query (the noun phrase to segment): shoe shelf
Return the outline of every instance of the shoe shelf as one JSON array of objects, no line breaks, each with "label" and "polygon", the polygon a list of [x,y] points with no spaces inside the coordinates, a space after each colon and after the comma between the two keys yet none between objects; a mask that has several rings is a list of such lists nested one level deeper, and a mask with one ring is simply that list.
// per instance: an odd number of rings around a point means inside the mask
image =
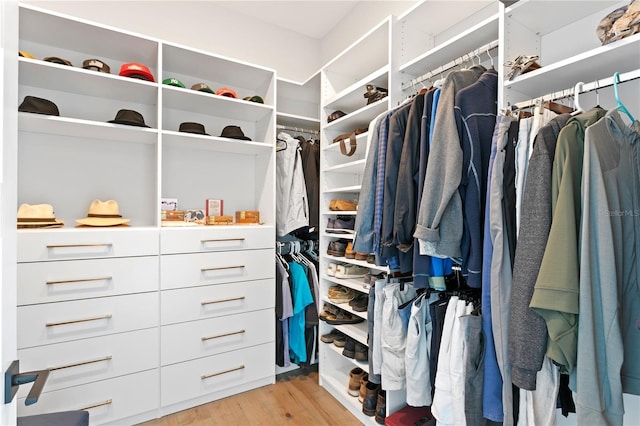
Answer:
[{"label": "shoe shelf", "polygon": [[330,282],[335,284],[344,286],[363,293],[368,293],[369,287],[364,283],[363,278],[355,279],[342,279],[329,276],[325,274],[321,277]]},{"label": "shoe shelf", "polygon": [[326,345],[334,352],[344,358],[350,362],[356,367],[362,368],[363,370],[368,372],[369,368],[368,361],[363,361],[355,360],[354,358],[350,358],[343,355],[343,348],[337,346],[332,343],[321,343],[325,345]]},{"label": "shoe shelf", "polygon": [[327,231],[328,232],[323,233],[322,235],[323,237],[334,238],[346,239],[353,240],[355,236],[354,235],[353,233],[349,234],[345,234],[331,233]]},{"label": "shoe shelf", "polygon": [[321,214],[326,215],[356,215],[357,213],[357,211],[340,211],[328,210],[324,210],[326,211],[322,211]]},{"label": "shoe shelf", "polygon": [[337,187],[326,189],[321,192],[325,193],[350,193],[359,192],[361,188],[361,185],[350,185],[352,186]]},{"label": "shoe shelf", "polygon": [[364,171],[366,159],[361,159],[359,160],[353,161],[329,167],[322,170],[325,172],[339,173],[350,174],[362,174]]},{"label": "shoe shelf", "polygon": [[328,110],[341,110],[349,115],[351,111],[356,111],[366,104],[367,98],[363,96],[366,91],[366,85],[370,84],[388,89],[389,67],[390,66],[386,65],[359,80],[339,93],[331,100],[324,105],[324,108]]},{"label": "shoe shelf", "polygon": [[291,127],[296,127],[320,131],[320,120],[316,118],[305,116],[293,114],[278,112],[276,115],[276,119],[278,124]]},{"label": "shoe shelf", "polygon": [[366,416],[362,411],[362,404],[358,399],[358,397],[351,396],[348,392],[349,371],[347,370],[343,371],[335,370],[326,373],[320,376],[320,385],[326,388],[331,394],[335,398],[353,414],[362,424],[369,425],[377,425],[373,416],[371,417]]},{"label": "shoe shelf", "polygon": [[[330,135],[336,135],[330,138],[330,140],[342,133],[346,133],[354,131],[357,128],[367,128],[372,118],[389,109],[388,100],[388,96],[371,104],[362,107],[350,113],[343,111],[348,114],[340,118],[329,123],[324,127],[323,131],[330,132]],[[328,115],[335,111],[326,109]]]},{"label": "shoe shelf", "polygon": [[380,266],[364,261],[357,260],[353,259],[349,259],[343,256],[331,256],[333,255],[325,255],[327,260],[337,262],[348,263],[360,266],[371,269],[374,269],[380,271],[389,272],[388,266]]},{"label": "shoe shelf", "polygon": [[367,338],[368,332],[367,321],[355,324],[349,324],[333,325],[333,327],[359,342],[367,346]]},{"label": "shoe shelf", "polygon": [[[337,307],[354,315],[358,317],[363,318],[366,322],[367,316],[367,312],[358,312],[354,310],[353,309],[348,303],[337,303],[333,301],[331,301],[329,297],[322,297],[323,302],[325,302]],[[329,325],[335,326],[336,325],[328,324]]]}]

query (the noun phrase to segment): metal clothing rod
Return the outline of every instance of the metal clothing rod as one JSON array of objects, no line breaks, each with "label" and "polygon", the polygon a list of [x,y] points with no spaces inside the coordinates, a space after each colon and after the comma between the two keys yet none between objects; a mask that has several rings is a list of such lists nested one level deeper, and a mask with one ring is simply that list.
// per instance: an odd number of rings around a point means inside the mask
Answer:
[{"label": "metal clothing rod", "polygon": [[[559,100],[574,96],[574,87],[566,89],[525,101],[517,103],[511,106],[511,110],[517,110],[529,108],[534,106],[539,102]],[[584,84],[578,94],[583,94],[614,85],[614,77],[612,76],[603,79]],[[640,69],[621,74],[620,75],[619,83],[622,83],[634,80],[640,78]]]},{"label": "metal clothing rod", "polygon": [[494,40],[464,55],[423,75],[411,80],[407,83],[403,83],[402,88],[403,91],[433,77],[471,60],[479,56],[484,53],[487,53],[491,50],[496,48],[500,45],[498,40]]},{"label": "metal clothing rod", "polygon": [[307,129],[289,126],[283,125],[276,125],[277,129],[294,131],[295,132],[305,133],[314,135],[318,136],[319,135],[319,131],[317,130]]}]

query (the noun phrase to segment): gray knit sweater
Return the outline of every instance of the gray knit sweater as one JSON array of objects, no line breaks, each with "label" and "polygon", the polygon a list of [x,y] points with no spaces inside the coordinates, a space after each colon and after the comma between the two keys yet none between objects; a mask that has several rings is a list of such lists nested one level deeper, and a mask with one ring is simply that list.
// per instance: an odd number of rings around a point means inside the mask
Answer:
[{"label": "gray knit sweater", "polygon": [[521,389],[536,390],[536,373],[541,369],[547,346],[547,330],[545,321],[529,307],[539,269],[546,246],[552,220],[551,199],[551,182],[553,162],[558,134],[571,116],[567,113],[556,117],[540,130],[535,138],[533,150],[529,163],[521,210],[521,222],[514,261],[509,328],[509,357],[512,367],[512,382]]},{"label": "gray knit sweater", "polygon": [[442,86],[437,110],[423,190],[418,219],[414,235],[419,241],[421,254],[442,257],[460,258],[461,254],[461,244],[463,226],[462,205],[458,190],[462,174],[462,151],[454,111],[455,96],[458,91],[474,83],[486,69],[481,66],[475,66],[467,70],[455,71],[449,74]]}]

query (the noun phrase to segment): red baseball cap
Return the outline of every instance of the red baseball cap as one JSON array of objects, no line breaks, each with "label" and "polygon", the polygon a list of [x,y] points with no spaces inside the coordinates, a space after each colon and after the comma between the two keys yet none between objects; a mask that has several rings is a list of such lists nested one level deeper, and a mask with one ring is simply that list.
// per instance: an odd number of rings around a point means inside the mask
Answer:
[{"label": "red baseball cap", "polygon": [[137,63],[131,62],[133,63],[128,63],[122,64],[119,74],[121,76],[137,78],[143,79],[148,81],[155,82],[155,80],[148,67],[144,65]]},{"label": "red baseball cap", "polygon": [[221,88],[216,91],[215,94],[221,96],[225,96],[235,98],[237,98],[237,95],[235,91],[229,88],[223,87],[225,88]]}]

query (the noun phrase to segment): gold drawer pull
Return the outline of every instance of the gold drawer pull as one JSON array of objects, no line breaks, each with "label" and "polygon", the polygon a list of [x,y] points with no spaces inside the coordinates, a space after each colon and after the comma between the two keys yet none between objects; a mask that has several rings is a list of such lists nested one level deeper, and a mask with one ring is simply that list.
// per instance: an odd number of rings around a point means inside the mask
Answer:
[{"label": "gold drawer pull", "polygon": [[71,280],[51,281],[47,281],[46,284],[49,285],[63,284],[72,283],[88,282],[95,281],[103,281],[112,280],[112,276],[109,276],[105,277],[90,278]]},{"label": "gold drawer pull", "polygon": [[77,410],[84,411],[82,410],[87,410],[107,405],[112,404],[112,399],[109,399],[105,401],[104,402],[91,405],[80,408]]},{"label": "gold drawer pull", "polygon": [[218,335],[206,337],[202,337],[201,339],[203,342],[208,340],[220,338],[235,335],[240,334],[244,334],[245,332],[244,328],[243,330]]},{"label": "gold drawer pull", "polygon": [[205,305],[212,304],[228,302],[234,301],[243,300],[245,299],[245,295],[240,297],[225,299],[223,299],[211,301],[205,301],[201,302],[201,305]]},{"label": "gold drawer pull", "polygon": [[245,268],[245,265],[237,265],[233,266],[219,267],[207,268],[203,268],[202,267],[201,272],[213,271],[217,270],[236,269],[241,269]]},{"label": "gold drawer pull", "polygon": [[211,374],[209,375],[202,375],[201,378],[202,380],[221,375],[240,370],[244,369],[245,367],[244,365],[240,365],[239,367],[234,368],[220,372]]},{"label": "gold drawer pull", "polygon": [[239,241],[243,241],[246,239],[244,238],[229,238],[227,239],[217,239],[201,240],[202,245],[203,244],[215,242],[222,242]]},{"label": "gold drawer pull", "polygon": [[110,355],[103,358],[75,363],[57,367],[49,368],[50,371],[52,371],[64,369],[69,368],[96,363],[101,362],[108,361],[112,359],[112,355]]},{"label": "gold drawer pull", "polygon": [[114,245],[111,243],[90,243],[86,244],[78,244],[56,245],[47,245],[46,248],[49,249],[62,248],[83,247],[95,247],[110,246]]},{"label": "gold drawer pull", "polygon": [[62,322],[52,323],[48,323],[47,322],[46,327],[51,327],[70,324],[85,322],[94,321],[105,319],[109,319],[113,316],[111,314],[107,314],[107,315],[83,319],[66,321]]}]

